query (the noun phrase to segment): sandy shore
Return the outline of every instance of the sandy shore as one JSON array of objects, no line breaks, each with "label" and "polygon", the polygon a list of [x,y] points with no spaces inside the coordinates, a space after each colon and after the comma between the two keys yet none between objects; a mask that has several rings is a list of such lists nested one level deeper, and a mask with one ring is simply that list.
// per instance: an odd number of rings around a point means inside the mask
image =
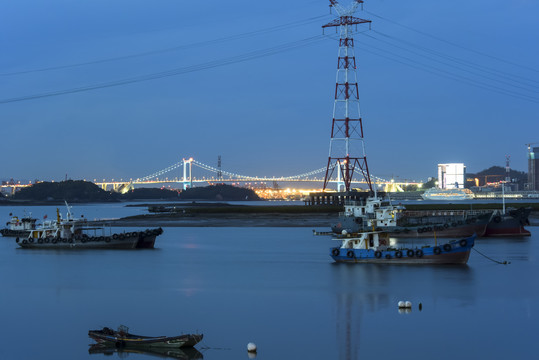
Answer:
[{"label": "sandy shore", "polygon": [[196,214],[188,215],[172,214],[148,215],[130,217],[102,222],[91,222],[96,225],[102,225],[122,227],[307,227],[326,228],[329,230],[330,224],[337,219],[336,214],[319,213],[309,214],[280,214],[276,213],[266,214],[247,214],[230,213],[226,214]]}]

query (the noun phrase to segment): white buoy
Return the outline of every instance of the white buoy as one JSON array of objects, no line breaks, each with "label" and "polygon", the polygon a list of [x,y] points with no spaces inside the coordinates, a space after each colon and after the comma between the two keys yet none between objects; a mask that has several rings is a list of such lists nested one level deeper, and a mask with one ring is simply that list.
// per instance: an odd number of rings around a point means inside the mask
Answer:
[{"label": "white buoy", "polygon": [[255,343],[249,342],[247,345],[247,351],[252,353],[256,353],[257,351],[257,347]]},{"label": "white buoy", "polygon": [[409,301],[399,301],[398,303],[398,307],[401,308],[410,308],[412,307],[412,303]]},{"label": "white buoy", "polygon": [[348,234],[347,230],[342,230],[341,234],[342,232],[342,235],[347,235]]}]

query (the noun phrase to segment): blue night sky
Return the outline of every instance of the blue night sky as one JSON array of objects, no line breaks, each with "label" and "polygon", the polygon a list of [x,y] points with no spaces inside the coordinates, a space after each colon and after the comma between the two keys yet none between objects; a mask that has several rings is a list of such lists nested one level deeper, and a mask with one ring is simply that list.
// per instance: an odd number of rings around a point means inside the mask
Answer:
[{"label": "blue night sky", "polygon": [[[73,179],[127,179],[145,176],[191,156],[203,163],[216,166],[218,154],[222,156],[222,169],[247,175],[290,176],[324,167],[327,161],[333,106],[338,44],[334,29],[323,32],[321,26],[332,21],[327,0],[263,1],[99,0],[19,0],[0,2],[0,114],[2,121],[2,152],[1,179],[62,180],[67,175]],[[368,0],[356,16],[373,20],[371,31],[364,25],[355,36],[361,106],[369,167],[375,176],[422,180],[435,175],[437,163],[465,162],[468,172],[477,172],[493,165],[505,166],[505,155],[511,155],[511,168],[527,172],[526,143],[539,142],[539,2],[531,0],[495,1],[426,1]],[[91,91],[73,92],[74,88],[99,87]],[[133,78],[126,85],[101,87],[118,83]],[[32,98],[37,95],[58,93],[64,95]],[[351,0],[341,1],[347,7]]]}]

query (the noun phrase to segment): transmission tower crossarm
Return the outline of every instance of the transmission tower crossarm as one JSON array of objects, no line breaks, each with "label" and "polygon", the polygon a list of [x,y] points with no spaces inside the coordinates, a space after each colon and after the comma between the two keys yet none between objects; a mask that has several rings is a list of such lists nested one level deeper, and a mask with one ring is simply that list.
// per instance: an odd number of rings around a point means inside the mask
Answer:
[{"label": "transmission tower crossarm", "polygon": [[352,5],[349,9],[346,9],[337,2],[339,1],[334,0],[330,0],[330,7],[334,7],[336,11],[339,16],[343,16],[345,14],[350,14],[354,13],[357,8],[358,5],[364,2],[363,0],[354,0],[353,4]]}]

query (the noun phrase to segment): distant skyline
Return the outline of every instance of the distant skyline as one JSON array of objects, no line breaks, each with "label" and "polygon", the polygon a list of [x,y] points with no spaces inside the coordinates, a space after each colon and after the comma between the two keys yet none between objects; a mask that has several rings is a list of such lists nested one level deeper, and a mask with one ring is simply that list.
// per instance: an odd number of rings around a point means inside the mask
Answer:
[{"label": "distant skyline", "polygon": [[[2,162],[0,178],[52,180],[75,179],[125,179],[143,177],[190,157],[214,167],[220,154],[224,170],[252,176],[292,176],[320,168],[327,164],[337,61],[338,35],[327,29],[323,35],[321,26],[333,19],[326,0],[273,1],[185,2],[170,0],[81,0],[76,2],[19,0],[0,4],[0,40],[4,55],[0,59],[0,115],[2,119]],[[421,180],[436,176],[438,163],[465,163],[468,172],[475,173],[494,165],[505,167],[505,155],[510,155],[512,169],[527,172],[526,143],[539,143],[539,21],[539,2],[522,0],[508,2],[479,0],[446,2],[379,0],[366,1],[356,16],[372,20],[372,26],[359,26],[355,48],[368,163],[372,174],[386,178]],[[168,177],[181,176],[178,169]],[[351,0],[339,1],[345,7]]]}]

